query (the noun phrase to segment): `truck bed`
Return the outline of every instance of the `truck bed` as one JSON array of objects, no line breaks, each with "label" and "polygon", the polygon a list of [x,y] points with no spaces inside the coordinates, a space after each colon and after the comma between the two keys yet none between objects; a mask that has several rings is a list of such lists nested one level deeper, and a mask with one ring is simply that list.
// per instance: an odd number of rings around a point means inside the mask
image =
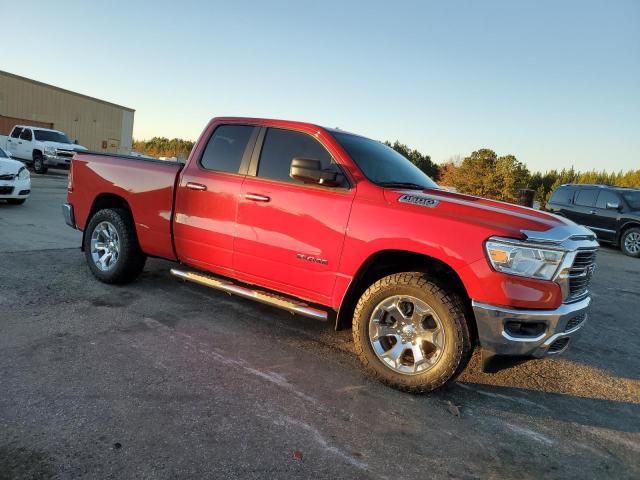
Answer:
[{"label": "truck bed", "polygon": [[172,259],[176,259],[171,234],[171,222],[173,207],[174,191],[177,175],[183,167],[182,163],[129,156],[89,152],[79,152],[74,156],[70,173],[75,187],[69,194],[69,198],[76,207],[75,218],[77,228],[84,230],[91,212],[107,206],[113,207],[112,203],[117,196],[125,199],[133,215],[138,238],[142,250],[149,255]]}]

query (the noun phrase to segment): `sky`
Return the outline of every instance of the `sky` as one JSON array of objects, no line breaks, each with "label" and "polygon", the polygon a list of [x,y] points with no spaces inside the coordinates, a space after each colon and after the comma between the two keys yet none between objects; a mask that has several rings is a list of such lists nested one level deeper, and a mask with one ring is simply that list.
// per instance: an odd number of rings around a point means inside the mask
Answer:
[{"label": "sky", "polygon": [[4,43],[0,69],[136,109],[133,138],[160,136],[196,139],[210,117],[231,115],[264,117],[308,121],[329,127],[337,127],[380,140],[398,140],[429,155],[438,162],[465,156],[480,148],[491,148],[500,155],[513,154],[533,171],[560,168],[624,170],[640,168],[640,0],[432,1],[302,1],[119,1],[99,2],[48,0],[19,3],[19,17],[1,23]]}]

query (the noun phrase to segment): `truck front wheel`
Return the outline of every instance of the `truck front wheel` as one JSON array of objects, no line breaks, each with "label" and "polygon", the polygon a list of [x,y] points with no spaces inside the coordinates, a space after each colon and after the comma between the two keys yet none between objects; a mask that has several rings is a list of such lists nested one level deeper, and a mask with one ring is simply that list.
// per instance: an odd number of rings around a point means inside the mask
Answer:
[{"label": "truck front wheel", "polygon": [[126,209],[116,208],[112,209],[102,209],[95,213],[88,224],[84,238],[84,250],[87,262],[91,271],[96,278],[105,283],[120,284],[131,282],[136,279],[143,270],[146,258],[139,245],[132,216]]},{"label": "truck front wheel", "polygon": [[369,287],[361,297],[355,309],[353,321],[353,334],[356,352],[366,371],[376,379],[399,390],[415,393],[427,392],[437,389],[455,377],[468,363],[472,350],[472,345],[468,325],[465,319],[463,306],[456,294],[445,290],[425,274],[417,272],[395,274],[382,278]]},{"label": "truck front wheel", "polygon": [[34,167],[34,171],[39,174],[46,174],[48,170],[48,166],[45,163],[44,158],[41,154],[37,153],[35,153],[33,159]]}]

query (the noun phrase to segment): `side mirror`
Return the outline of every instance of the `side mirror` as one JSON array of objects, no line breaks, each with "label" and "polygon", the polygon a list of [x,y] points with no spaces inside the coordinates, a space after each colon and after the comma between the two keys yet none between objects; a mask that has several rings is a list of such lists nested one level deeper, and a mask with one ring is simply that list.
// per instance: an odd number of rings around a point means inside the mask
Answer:
[{"label": "side mirror", "polygon": [[620,204],[616,202],[607,202],[606,207],[606,209],[615,210],[619,210],[620,208]]},{"label": "side mirror", "polygon": [[320,161],[311,159],[298,158],[294,158],[291,163],[290,170],[290,177],[309,184],[316,184],[328,186],[340,186],[342,179],[342,175],[335,171],[327,170],[322,170]]}]

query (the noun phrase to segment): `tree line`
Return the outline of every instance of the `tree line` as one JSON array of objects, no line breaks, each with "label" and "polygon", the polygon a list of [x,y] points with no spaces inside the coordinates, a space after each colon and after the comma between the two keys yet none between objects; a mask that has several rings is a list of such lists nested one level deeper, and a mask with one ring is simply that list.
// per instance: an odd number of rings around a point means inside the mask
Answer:
[{"label": "tree line", "polygon": [[578,171],[573,168],[554,169],[543,172],[530,172],[526,165],[513,155],[498,156],[492,149],[480,149],[463,158],[452,159],[440,165],[433,162],[429,156],[396,141],[395,143],[384,142],[409,159],[424,172],[443,186],[453,187],[460,192],[513,203],[518,201],[520,190],[525,188],[535,190],[534,198],[544,208],[555,188],[566,183],[599,184],[640,188],[640,169],[615,172],[600,170]]},{"label": "tree line", "polygon": [[193,141],[176,138],[170,139],[163,137],[154,137],[149,140],[133,140],[132,149],[136,152],[155,157],[166,157],[187,158],[195,142]]},{"label": "tree line", "polygon": [[[431,157],[396,140],[392,143],[386,140],[386,144],[407,158],[429,176],[441,185],[452,187],[460,192],[508,202],[517,202],[520,189],[527,188],[535,191],[535,199],[544,207],[553,191],[560,185],[566,183],[588,183],[640,188],[640,169],[627,171],[609,172],[602,170],[578,171],[573,168],[555,169],[542,172],[532,172],[512,154],[499,156],[491,149],[480,149],[463,158],[452,159],[442,164],[438,164],[432,161]],[[195,142],[178,138],[154,137],[149,140],[133,140],[133,150],[154,157],[168,157],[187,158]]]}]

